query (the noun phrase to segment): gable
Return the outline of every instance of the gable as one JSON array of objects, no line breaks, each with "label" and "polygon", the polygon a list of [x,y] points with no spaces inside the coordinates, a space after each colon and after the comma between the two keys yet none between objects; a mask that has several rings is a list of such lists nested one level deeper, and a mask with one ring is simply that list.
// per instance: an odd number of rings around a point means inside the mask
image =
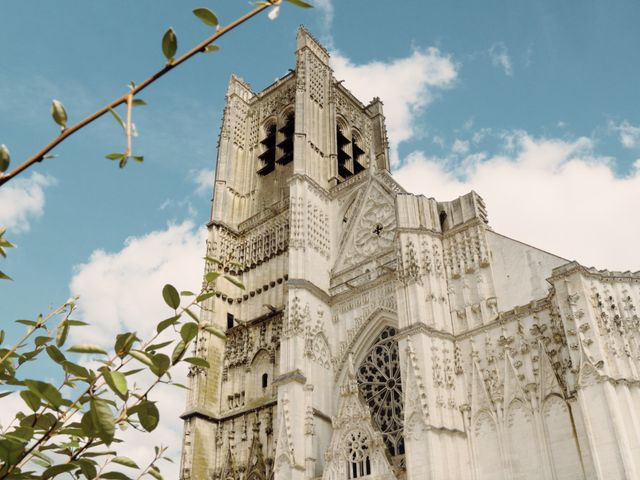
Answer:
[{"label": "gable", "polygon": [[349,207],[351,218],[347,218],[348,224],[339,242],[339,253],[333,268],[332,273],[339,273],[368,259],[373,258],[394,248],[396,221],[395,194],[388,190],[387,186],[380,182],[376,177],[372,176],[368,184],[354,201],[354,205]]}]

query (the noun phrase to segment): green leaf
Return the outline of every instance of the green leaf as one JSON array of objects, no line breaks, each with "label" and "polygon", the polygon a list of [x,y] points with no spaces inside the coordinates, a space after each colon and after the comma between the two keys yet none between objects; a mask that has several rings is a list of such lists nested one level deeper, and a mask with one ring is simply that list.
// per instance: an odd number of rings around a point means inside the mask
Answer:
[{"label": "green leaf", "polygon": [[[101,479],[110,480],[132,480],[131,477],[130,477],[125,474],[121,472],[113,471],[109,471],[111,472],[101,473],[99,478]],[[116,460],[111,460],[114,461]]]},{"label": "green leaf", "polygon": [[90,325],[86,322],[78,320],[67,319],[66,322],[71,326],[87,326]]},{"label": "green leaf", "polygon": [[193,312],[188,308],[185,308],[184,311],[186,313],[196,322],[199,322],[199,317]]},{"label": "green leaf", "polygon": [[122,359],[129,352],[133,345],[137,340],[136,334],[133,332],[128,332],[126,333],[118,334],[114,345],[114,349],[117,355]]},{"label": "green leaf", "polygon": [[160,377],[165,374],[171,365],[171,361],[167,355],[161,353],[157,353],[152,358],[153,365],[151,368],[152,372],[157,376]]},{"label": "green leaf", "polygon": [[224,265],[222,261],[219,259],[214,257],[208,256],[202,257],[208,262],[214,263],[218,265],[218,266],[222,266]]},{"label": "green leaf", "polygon": [[175,287],[170,284],[166,284],[163,288],[162,293],[164,299],[167,305],[175,310],[180,306],[180,296],[178,292]]},{"label": "green leaf", "polygon": [[125,124],[117,112],[110,108],[109,107],[109,111],[117,122],[121,127],[124,130],[126,130],[126,128]]},{"label": "green leaf", "polygon": [[144,157],[143,156],[139,156],[135,155],[131,157],[137,162],[142,163],[144,161]]},{"label": "green leaf", "polygon": [[43,400],[47,402],[57,410],[63,403],[62,397],[59,391],[52,384],[36,380],[28,379],[24,380],[25,386],[32,392],[38,396]]},{"label": "green leaf", "polygon": [[212,26],[217,26],[219,22],[216,16],[213,12],[206,8],[197,8],[192,11],[201,21],[207,25]]},{"label": "green leaf", "polygon": [[133,460],[127,457],[121,456],[112,459],[110,460],[114,463],[115,463],[132,468],[138,469],[139,467]]},{"label": "green leaf", "polygon": [[124,158],[125,156],[124,154],[120,153],[112,153],[108,154],[104,157],[110,160],[120,160]]},{"label": "green leaf", "polygon": [[161,349],[170,344],[173,343],[173,339],[169,341],[163,342],[147,346],[144,350],[146,352],[156,351]]},{"label": "green leaf", "polygon": [[54,99],[52,102],[51,111],[52,116],[55,122],[63,128],[66,128],[67,120],[67,114],[63,104],[59,101]]},{"label": "green leaf", "polygon": [[0,459],[6,464],[14,464],[18,462],[23,454],[26,443],[16,440],[8,438],[3,438],[5,439],[0,439]]},{"label": "green leaf", "polygon": [[195,366],[205,368],[209,368],[210,366],[209,362],[202,358],[196,357],[188,357],[190,358],[185,358],[183,361],[191,364]]},{"label": "green leaf", "polygon": [[149,367],[154,367],[151,357],[146,353],[139,350],[133,350],[129,352],[129,355],[141,362]]},{"label": "green leaf", "polygon": [[88,479],[92,479],[97,476],[96,463],[95,461],[85,458],[80,458],[75,461],[85,477]]},{"label": "green leaf", "polygon": [[187,344],[197,335],[198,329],[198,325],[194,323],[190,322],[182,325],[180,332],[181,337],[184,343]]},{"label": "green leaf", "polygon": [[244,286],[242,282],[241,282],[237,279],[229,275],[224,275],[224,278],[231,283],[237,287],[244,290],[245,287]]},{"label": "green leaf", "polygon": [[45,480],[53,477],[62,473],[69,472],[77,468],[76,464],[70,463],[63,464],[55,465],[46,469],[42,474],[42,479]]},{"label": "green leaf", "polygon": [[89,371],[84,367],[80,365],[65,360],[62,364],[64,370],[70,375],[84,379],[90,379],[91,375]]},{"label": "green leaf", "polygon": [[140,99],[133,99],[132,104],[134,106],[146,106],[147,104],[144,100]]},{"label": "green leaf", "polygon": [[128,397],[128,388],[126,378],[124,374],[118,371],[110,371],[105,368],[102,371],[105,381],[114,393],[119,396],[122,400],[126,400]]},{"label": "green leaf", "polygon": [[180,294],[182,296],[195,296],[195,292],[194,294],[193,292],[184,290],[185,291],[181,291]]},{"label": "green leaf", "polygon": [[157,480],[163,480],[163,478],[158,468],[154,466],[151,466],[147,472]]},{"label": "green leaf", "polygon": [[313,5],[312,5],[301,0],[285,0],[299,7],[304,8],[313,8]]},{"label": "green leaf", "polygon": [[211,44],[205,47],[204,52],[207,53],[218,51],[220,48],[219,46]]},{"label": "green leaf", "polygon": [[12,280],[12,278],[4,273],[5,272],[0,271],[0,279]]},{"label": "green leaf", "polygon": [[144,429],[148,432],[153,431],[157,427],[159,420],[159,413],[157,408],[153,402],[147,401],[142,401],[136,408],[136,409],[140,423]]},{"label": "green leaf", "polygon": [[220,272],[210,272],[206,274],[205,274],[204,278],[207,283],[211,283],[216,281],[219,276],[221,275]]},{"label": "green leaf", "polygon": [[103,400],[92,398],[90,402],[90,406],[91,418],[96,429],[99,437],[106,445],[110,445],[114,439],[115,431],[115,418],[108,403]]},{"label": "green leaf", "polygon": [[60,364],[65,361],[66,361],[66,358],[62,352],[56,347],[52,345],[50,345],[46,347],[46,349],[47,353],[52,360],[57,363]]},{"label": "green leaf", "polygon": [[97,354],[108,355],[106,351],[100,347],[96,345],[90,344],[81,344],[79,345],[75,345],[67,349],[68,352],[78,353]]},{"label": "green leaf", "polygon": [[174,365],[180,361],[180,360],[184,355],[186,351],[186,345],[184,341],[180,340],[174,349],[171,359],[172,361],[172,365]]},{"label": "green leaf", "polygon": [[52,340],[52,338],[47,336],[39,336],[34,339],[34,344],[36,347],[40,347],[47,344],[48,342]]},{"label": "green leaf", "polygon": [[207,292],[198,296],[196,299],[197,302],[202,302],[215,295],[215,292]]},{"label": "green leaf", "polygon": [[0,147],[0,172],[4,172],[9,168],[10,164],[10,153],[8,148],[5,144],[1,144]]},{"label": "green leaf", "polygon": [[226,340],[226,335],[214,325],[206,325],[204,328],[205,331],[214,335],[223,340]]},{"label": "green leaf", "polygon": [[175,54],[177,50],[177,38],[175,33],[173,29],[169,28],[165,33],[162,39],[162,51],[166,59],[171,63]]},{"label": "green leaf", "polygon": [[70,326],[66,320],[64,320],[57,326],[56,345],[57,347],[61,347],[66,341],[68,334]]},{"label": "green leaf", "polygon": [[36,394],[29,390],[20,391],[20,396],[33,412],[37,412],[41,404],[41,400],[40,396]]},{"label": "green leaf", "polygon": [[180,314],[166,319],[160,322],[157,326],[157,331],[158,335],[160,333],[170,326],[171,326],[177,323],[180,318]]},{"label": "green leaf", "polygon": [[37,326],[37,322],[32,320],[18,319],[20,320],[16,320],[15,323],[22,324],[28,326]]}]

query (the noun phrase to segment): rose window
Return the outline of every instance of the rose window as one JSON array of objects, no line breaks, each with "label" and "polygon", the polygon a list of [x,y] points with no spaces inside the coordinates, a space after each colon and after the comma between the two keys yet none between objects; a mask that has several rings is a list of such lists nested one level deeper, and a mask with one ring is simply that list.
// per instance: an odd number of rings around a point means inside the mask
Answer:
[{"label": "rose window", "polygon": [[392,457],[404,454],[403,425],[403,399],[398,347],[395,337],[396,331],[393,327],[386,327],[378,336],[358,369],[357,376],[360,391],[367,403],[374,421],[382,432],[384,441]]}]

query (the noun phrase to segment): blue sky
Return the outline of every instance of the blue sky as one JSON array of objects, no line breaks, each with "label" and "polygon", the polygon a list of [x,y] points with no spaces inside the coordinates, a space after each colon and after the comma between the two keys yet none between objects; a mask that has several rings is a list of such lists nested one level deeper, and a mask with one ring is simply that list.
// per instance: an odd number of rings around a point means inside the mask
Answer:
[{"label": "blue sky", "polygon": [[[0,222],[9,226],[8,238],[18,245],[1,267],[16,280],[1,284],[0,315],[4,322],[37,314],[64,301],[72,293],[84,296],[83,314],[106,335],[126,326],[143,329],[161,317],[158,284],[171,280],[182,288],[198,288],[203,241],[202,229],[210,214],[210,181],[226,86],[230,74],[235,71],[258,91],[294,66],[295,31],[302,22],[331,49],[336,77],[366,102],[375,94],[385,102],[397,176],[408,189],[446,201],[473,188],[486,198],[491,225],[502,233],[596,267],[639,270],[637,206],[640,202],[640,100],[639,96],[640,4],[636,1],[466,1],[462,2],[321,0],[312,11],[285,4],[275,22],[262,15],[222,39],[219,52],[196,58],[173,72],[141,95],[150,105],[134,110],[139,134],[133,147],[146,161],[121,170],[103,155],[124,149],[124,138],[112,118],[103,118],[56,149],[57,158],[43,163],[0,190]],[[58,133],[49,113],[51,98],[62,100],[73,123],[125,92],[128,81],[140,81],[164,64],[159,41],[169,25],[177,32],[181,53],[211,32],[190,13],[193,8],[207,5],[225,24],[251,8],[246,2],[141,0],[100,2],[23,0],[0,2],[0,59],[0,142],[9,146],[14,164],[29,156]]]}]

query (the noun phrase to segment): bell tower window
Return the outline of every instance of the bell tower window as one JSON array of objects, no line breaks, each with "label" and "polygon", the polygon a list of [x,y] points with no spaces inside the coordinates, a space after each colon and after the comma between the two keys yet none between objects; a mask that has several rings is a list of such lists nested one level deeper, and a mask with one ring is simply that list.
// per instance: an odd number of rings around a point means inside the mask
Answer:
[{"label": "bell tower window", "polygon": [[337,149],[338,175],[344,180],[365,170],[365,155],[364,144],[359,134],[355,131],[349,132],[349,129],[341,123],[338,123],[336,131]]},{"label": "bell tower window", "polygon": [[275,169],[276,147],[276,123],[271,121],[265,128],[265,136],[260,142],[264,149],[262,153],[258,157],[262,164],[257,173],[260,175],[267,175]]},{"label": "bell tower window", "polygon": [[278,145],[281,155],[276,162],[283,165],[287,164],[293,160],[294,133],[295,125],[295,117],[293,112],[290,112],[286,115],[283,126],[279,130],[282,136],[282,141]]}]

